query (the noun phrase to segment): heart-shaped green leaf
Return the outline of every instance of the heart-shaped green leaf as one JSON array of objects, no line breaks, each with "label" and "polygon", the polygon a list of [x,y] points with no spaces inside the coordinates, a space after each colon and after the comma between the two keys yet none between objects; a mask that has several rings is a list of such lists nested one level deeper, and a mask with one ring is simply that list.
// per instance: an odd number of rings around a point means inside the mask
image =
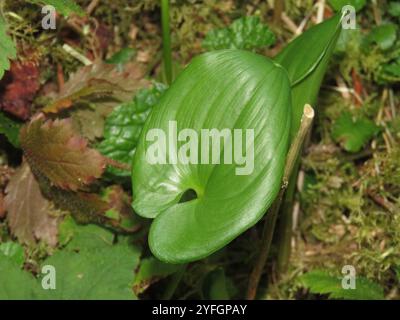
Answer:
[{"label": "heart-shaped green leaf", "polygon": [[[155,256],[164,261],[174,263],[183,263],[203,258],[221,248],[261,219],[280,189],[289,137],[291,101],[289,80],[284,69],[268,58],[249,52],[238,50],[222,50],[204,54],[194,59],[161,98],[160,102],[152,111],[141,134],[134,159],[132,178],[134,200],[133,207],[142,217],[155,218],[150,229],[149,241],[150,247]],[[216,144],[204,135],[206,129],[230,132],[231,144],[225,142],[225,147],[211,157],[202,146],[207,139],[212,153],[217,152]],[[148,155],[157,142],[166,148],[158,153],[158,160],[169,159],[168,164],[150,164]],[[197,198],[184,202],[179,201],[190,191],[195,191]],[[198,136],[198,148],[185,150],[189,142],[195,142]],[[174,130],[175,123],[178,136],[187,136],[181,142],[173,138]],[[190,153],[188,164],[175,160],[177,150],[181,161]],[[162,143],[162,133],[151,142],[161,130],[169,141],[167,145]],[[236,158],[230,163],[226,155],[232,155],[232,148]],[[246,161],[239,161],[237,154],[243,156]],[[255,135],[253,140],[250,131]]]},{"label": "heart-shaped green leaf", "polygon": [[299,129],[304,106],[306,104],[315,105],[316,99],[327,67],[341,30],[341,16],[337,15],[332,18],[311,28],[295,39],[276,56],[275,60],[287,70],[292,87],[292,105],[293,109],[291,134],[292,140]]}]

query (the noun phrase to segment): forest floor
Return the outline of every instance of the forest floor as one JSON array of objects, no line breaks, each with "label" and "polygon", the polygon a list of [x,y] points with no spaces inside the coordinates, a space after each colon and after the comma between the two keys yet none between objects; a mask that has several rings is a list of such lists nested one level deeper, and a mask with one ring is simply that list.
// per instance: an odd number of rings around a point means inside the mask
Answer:
[{"label": "forest floor", "polygon": [[[358,29],[348,33],[340,39],[322,86],[315,110],[317,115],[304,149],[293,208],[294,223],[290,262],[285,271],[278,276],[276,270],[279,237],[275,237],[268,263],[260,283],[259,298],[286,299],[325,299],[328,295],[305,288],[303,275],[313,271],[340,276],[345,265],[354,265],[358,276],[365,278],[382,288],[385,298],[400,299],[400,101],[399,91],[400,71],[400,9],[388,1],[377,1],[379,5],[368,2],[357,14]],[[122,0],[76,1],[87,14],[83,16],[59,17],[56,31],[42,30],[39,25],[43,16],[35,3],[21,5],[20,1],[6,0],[3,8],[11,37],[17,45],[17,58],[0,83],[0,107],[8,116],[22,124],[44,107],[59,111],[53,118],[73,118],[73,126],[95,149],[104,139],[106,118],[118,104],[114,101],[97,101],[112,90],[121,95],[151,86],[152,81],[165,82],[162,65],[162,36],[158,0],[126,1]],[[225,27],[242,16],[258,16],[264,24],[268,25],[276,37],[275,44],[257,50],[271,57],[295,36],[315,23],[332,15],[334,10],[324,1],[302,0],[286,0],[282,17],[276,17],[271,1],[252,0],[248,1],[223,0],[183,1],[171,1],[171,21],[172,45],[175,76],[195,56],[205,51],[202,44],[209,30]],[[223,287],[222,297],[241,298],[246,290],[250,272],[257,258],[257,244],[261,240],[262,226],[262,221],[219,252],[208,258],[189,265],[172,297],[179,298],[213,298],[213,288]],[[37,268],[48,255],[66,244],[76,228],[69,219],[68,206],[56,211],[58,230],[46,230],[50,235],[37,242],[8,224],[5,218],[4,199],[8,182],[22,162],[22,152],[0,135],[0,243],[14,243],[16,234],[22,246],[25,270],[37,273]],[[176,271],[165,269],[141,274],[142,279],[135,281],[135,293],[142,298],[159,298],[175,280],[168,275]],[[112,198],[120,210],[130,199],[130,182],[126,175],[109,171],[95,188],[103,190],[101,196]],[[103,66],[89,72],[86,63],[114,58],[130,79],[129,84],[116,76],[112,82],[116,85],[112,89],[109,83],[100,83],[93,89],[89,80],[95,75],[106,80],[114,71]],[[141,261],[152,262],[146,243],[148,223],[140,219],[128,222],[135,232],[132,236],[119,236],[142,246]],[[48,104],[67,92],[78,96],[74,108],[63,108],[64,101]],[[389,24],[395,26],[394,33],[384,26]],[[57,198],[57,191],[49,190],[52,197]],[[319,3],[325,3],[323,10],[319,9]],[[94,90],[87,94],[79,90]],[[68,195],[58,193],[58,199]]]}]

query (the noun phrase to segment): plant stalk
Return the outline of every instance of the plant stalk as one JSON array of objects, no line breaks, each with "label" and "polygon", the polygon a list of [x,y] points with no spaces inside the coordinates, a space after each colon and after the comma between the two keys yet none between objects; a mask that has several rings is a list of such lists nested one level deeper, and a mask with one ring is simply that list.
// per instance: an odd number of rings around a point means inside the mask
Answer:
[{"label": "plant stalk", "polygon": [[172,57],[171,40],[170,21],[169,0],[161,0],[162,28],[163,50],[163,61],[164,71],[168,86],[172,81]]},{"label": "plant stalk", "polygon": [[279,237],[278,241],[277,266],[277,273],[280,274],[286,272],[291,252],[291,244],[293,224],[293,216],[294,198],[295,194],[299,168],[299,161],[298,161],[289,182],[288,187],[284,196],[282,204],[279,215],[280,215],[280,219],[278,227],[278,233]]},{"label": "plant stalk", "polygon": [[294,169],[307,133],[311,126],[314,116],[314,110],[310,105],[306,104],[304,109],[300,128],[289,150],[286,161],[282,182],[282,186],[280,191],[272,206],[268,211],[265,221],[259,255],[256,263],[250,276],[247,294],[246,298],[250,301],[255,299],[260,279],[266,263],[269,254],[270,248],[278,214],[282,201],[283,196],[288,186],[289,180]]},{"label": "plant stalk", "polygon": [[276,26],[277,25],[281,22],[281,17],[284,10],[284,1],[282,0],[275,0],[274,3],[274,11],[273,22]]}]

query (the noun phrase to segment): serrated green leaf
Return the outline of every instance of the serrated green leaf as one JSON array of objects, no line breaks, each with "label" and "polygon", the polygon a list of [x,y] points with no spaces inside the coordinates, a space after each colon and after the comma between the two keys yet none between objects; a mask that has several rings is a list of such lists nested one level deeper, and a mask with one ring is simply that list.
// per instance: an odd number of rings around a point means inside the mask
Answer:
[{"label": "serrated green leaf", "polygon": [[275,43],[275,36],[266,25],[262,24],[258,16],[250,16],[248,17],[243,17],[234,21],[229,27],[210,31],[206,36],[202,44],[204,48],[208,50],[231,49],[241,49],[252,50],[270,46]]},{"label": "serrated green leaf", "polygon": [[113,64],[120,64],[122,65],[130,61],[136,53],[136,50],[131,48],[122,48],[120,51],[116,52],[113,56],[106,60],[106,63]]},{"label": "serrated green leaf", "polygon": [[389,6],[388,11],[391,16],[396,17],[400,17],[400,4],[399,2],[391,1],[389,4]]},{"label": "serrated green leaf", "polygon": [[41,285],[41,281],[44,275],[40,273],[38,280],[29,273],[22,270],[12,261],[0,252],[0,300],[97,300],[136,299],[132,287],[134,279],[134,271],[138,264],[140,252],[137,248],[126,244],[118,244],[113,246],[107,245],[94,249],[89,247],[80,249],[79,252],[68,250],[59,251],[44,261],[41,266],[54,266],[56,290],[44,290]]},{"label": "serrated green leaf", "polygon": [[24,263],[25,258],[24,257],[24,248],[19,244],[18,243],[9,241],[10,242],[1,243],[0,246],[0,253],[7,257],[17,265],[17,266],[22,267]]},{"label": "serrated green leaf", "polygon": [[7,35],[7,31],[6,24],[1,15],[0,18],[0,80],[3,76],[5,70],[9,70],[10,66],[10,64],[9,60],[11,59],[15,59],[16,57],[17,51],[14,43],[11,38]]},{"label": "serrated green leaf", "polygon": [[336,142],[340,142],[343,146],[346,151],[353,152],[358,152],[372,137],[378,133],[380,129],[371,121],[365,118],[361,118],[353,120],[350,113],[346,112],[340,116],[335,123],[332,130],[332,136]]},{"label": "serrated green leaf", "polygon": [[135,277],[134,290],[137,295],[143,292],[152,284],[180,270],[182,265],[167,264],[159,260],[154,257],[149,257],[151,258],[146,258],[141,261],[139,269]]},{"label": "serrated green leaf", "polygon": [[392,82],[392,83],[396,82],[400,82],[400,58],[397,58],[399,59],[393,61],[393,62],[383,65],[379,73],[379,82],[382,83]]},{"label": "serrated green leaf", "polygon": [[341,17],[337,15],[332,18],[311,28],[299,36],[291,42],[275,57],[275,61],[282,65],[287,71],[292,85],[292,121],[291,138],[294,138],[299,128],[305,104],[309,104],[315,108],[316,99],[331,56],[341,32]]},{"label": "serrated green leaf", "polygon": [[[137,93],[132,102],[125,103],[119,106],[106,118],[104,134],[104,140],[98,145],[97,149],[104,155],[110,158],[126,164],[131,164],[133,156],[135,152],[137,143],[143,126],[151,110],[158,102],[160,98],[166,89],[165,85],[156,82],[153,87],[149,89],[143,89]],[[117,176],[130,176],[130,172],[115,168],[109,167],[108,171]]]},{"label": "serrated green leaf", "polygon": [[0,112],[0,134],[4,134],[13,146],[18,148],[19,146],[19,133],[21,126],[20,124],[14,121],[9,118],[2,112]]},{"label": "serrated green leaf", "polygon": [[0,300],[33,300],[38,298],[39,296],[38,286],[35,278],[29,273],[24,271],[15,263],[11,259],[4,255],[0,251]]},{"label": "serrated green leaf", "polygon": [[364,8],[366,4],[366,0],[329,0],[329,3],[335,11],[341,11],[344,6],[349,5],[354,7],[356,11],[359,11]]},{"label": "serrated green leaf", "polygon": [[60,225],[59,228],[59,239],[60,245],[64,246],[66,245],[69,250],[79,250],[83,248],[85,249],[94,250],[106,246],[111,246],[114,241],[114,234],[110,231],[106,229],[96,225],[91,224],[87,225],[78,225],[71,216],[67,216]]},{"label": "serrated green leaf", "polygon": [[344,289],[342,286],[342,281],[340,277],[332,276],[327,271],[315,270],[301,276],[300,280],[306,288],[309,288],[312,293],[323,294],[329,294],[330,298],[337,299],[362,300],[380,300],[384,299],[383,288],[377,284],[363,277],[356,277],[356,289]]},{"label": "serrated green leaf", "polygon": [[387,50],[391,48],[395,44],[397,37],[397,31],[398,27],[394,24],[388,23],[390,24],[386,24],[380,25],[372,29],[365,39],[366,39],[367,43],[374,43],[378,45],[380,49],[385,50]]},{"label": "serrated green leaf", "polygon": [[73,0],[30,0],[32,1],[39,4],[46,5],[50,5],[54,7],[58,13],[66,17],[67,17],[74,13],[80,15],[78,16],[83,16],[85,15],[85,11]]},{"label": "serrated green leaf", "polygon": [[44,261],[42,265],[50,265],[55,267],[56,271],[57,281],[55,290],[49,290],[46,294],[46,299],[64,300],[127,300],[136,298],[131,287],[134,280],[134,271],[138,264],[140,253],[138,249],[124,244],[118,245],[107,246],[93,250],[80,250],[79,253],[71,251],[60,251]]},{"label": "serrated green leaf", "polygon": [[[153,254],[163,262],[180,263],[197,260],[209,255],[221,248],[260,220],[277,195],[280,188],[288,144],[290,125],[290,84],[285,71],[270,59],[250,52],[239,50],[221,50],[204,54],[194,59],[165,93],[146,121],[135,155],[132,171],[133,197],[133,207],[139,215],[149,218],[155,218],[150,228],[149,243]],[[254,159],[254,167],[247,172],[237,172],[238,166],[234,163],[224,162],[224,156],[221,150],[217,153],[220,164],[215,161],[201,161],[201,152],[195,160],[188,164],[151,164],[147,161],[146,150],[154,143],[146,140],[148,132],[153,129],[161,129],[165,134],[169,133],[170,121],[175,121],[178,131],[189,128],[193,130],[197,136],[201,136],[201,129],[232,130],[238,128],[244,141],[246,130],[254,130],[254,144],[249,138],[249,143],[242,142],[251,167],[250,159]],[[175,149],[173,141],[171,147],[159,154],[173,157],[174,152],[187,142],[179,141]],[[198,198],[183,203],[179,203],[181,197],[190,190],[194,190]],[[203,156],[209,160],[211,155],[205,151]],[[254,146],[254,157],[250,150]]]}]

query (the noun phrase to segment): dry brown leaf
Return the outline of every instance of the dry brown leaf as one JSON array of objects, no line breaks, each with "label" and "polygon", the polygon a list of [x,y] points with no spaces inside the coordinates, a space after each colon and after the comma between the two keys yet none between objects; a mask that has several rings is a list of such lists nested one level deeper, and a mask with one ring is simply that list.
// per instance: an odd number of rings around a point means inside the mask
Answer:
[{"label": "dry brown leaf", "polygon": [[72,119],[73,125],[77,130],[83,136],[89,140],[92,141],[103,136],[104,129],[105,119],[112,111],[113,107],[112,103],[98,103],[94,109],[88,107],[84,107],[74,110],[72,110],[70,114]]},{"label": "dry brown leaf", "polygon": [[30,169],[28,164],[24,163],[16,172],[12,177],[6,189],[5,205],[7,212],[7,220],[12,234],[18,238],[20,242],[30,245],[35,244],[37,240],[42,240],[55,247],[57,243],[58,225],[58,218],[50,215],[53,211],[52,205],[41,193],[39,185]]},{"label": "dry brown leaf", "polygon": [[86,140],[74,132],[71,119],[53,120],[49,120],[45,121],[43,116],[38,116],[22,128],[20,138],[21,146],[30,165],[34,168],[34,172],[38,172],[43,175],[54,185],[63,189],[75,191],[83,188],[91,183],[102,175],[106,166],[106,159],[96,150],[88,148]]},{"label": "dry brown leaf", "polygon": [[5,196],[4,191],[11,177],[14,173],[14,169],[11,168],[6,165],[2,165],[1,167],[0,165],[0,219],[4,218],[6,214],[6,210],[5,206],[4,197]]},{"label": "dry brown leaf", "polygon": [[31,108],[32,102],[40,87],[40,76],[39,67],[35,59],[30,60],[14,61],[11,65],[11,69],[0,82],[0,109],[4,110],[23,120],[29,119],[31,112]]},{"label": "dry brown leaf", "polygon": [[124,65],[124,69],[120,71],[117,66],[111,64],[107,64],[103,62],[97,62],[90,66],[83,67],[70,77],[63,87],[62,91],[58,95],[51,97],[54,100],[42,110],[46,113],[57,113],[65,109],[72,107],[74,103],[84,98],[88,99],[92,97],[113,97],[120,101],[130,100],[137,90],[144,86],[149,82],[143,79],[145,72],[143,67],[137,63],[129,63]]}]

